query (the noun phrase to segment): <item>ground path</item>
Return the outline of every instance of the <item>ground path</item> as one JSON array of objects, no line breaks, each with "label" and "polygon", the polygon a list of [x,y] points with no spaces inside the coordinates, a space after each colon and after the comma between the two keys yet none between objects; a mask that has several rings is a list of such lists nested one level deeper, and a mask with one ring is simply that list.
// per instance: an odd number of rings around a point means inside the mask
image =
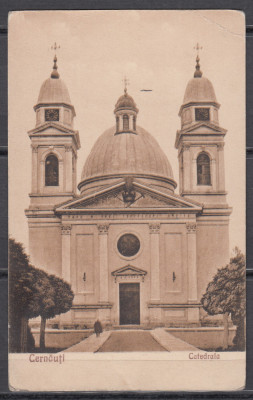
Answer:
[{"label": "ground path", "polygon": [[197,348],[171,334],[164,328],[158,328],[151,330],[120,330],[104,331],[98,338],[94,333],[86,339],[77,344],[70,347],[63,351],[68,352],[123,352],[140,351],[144,352],[157,351],[197,351]]},{"label": "ground path", "polygon": [[112,332],[110,336],[106,342],[99,348],[98,352],[122,352],[129,351],[127,352],[136,351],[166,351],[166,349],[159,344],[148,331],[139,330],[141,331],[118,331]]}]

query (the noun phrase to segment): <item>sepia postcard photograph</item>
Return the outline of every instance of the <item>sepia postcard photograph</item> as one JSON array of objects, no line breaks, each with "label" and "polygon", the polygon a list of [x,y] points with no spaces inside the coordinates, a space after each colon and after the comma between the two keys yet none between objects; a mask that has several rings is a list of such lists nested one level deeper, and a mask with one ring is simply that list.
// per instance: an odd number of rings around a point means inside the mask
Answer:
[{"label": "sepia postcard photograph", "polygon": [[245,280],[245,19],[243,12],[228,10],[87,10],[83,11],[23,11],[9,13],[8,61],[9,141],[9,389],[15,391],[213,391],[244,389],[245,384],[246,311]]}]

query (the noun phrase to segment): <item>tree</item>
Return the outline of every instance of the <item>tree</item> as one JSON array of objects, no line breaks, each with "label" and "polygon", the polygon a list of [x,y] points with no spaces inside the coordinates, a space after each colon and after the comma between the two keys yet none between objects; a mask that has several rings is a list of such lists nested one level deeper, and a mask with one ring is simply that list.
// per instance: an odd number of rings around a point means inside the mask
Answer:
[{"label": "tree", "polygon": [[[229,263],[224,267],[219,269],[213,279],[208,285],[206,291],[201,300],[204,310],[210,315],[223,314],[225,323],[224,326],[224,335],[228,340],[228,328],[227,319],[230,314],[233,324],[237,326],[236,335],[234,339],[234,345],[239,350],[243,350],[245,347],[245,324],[246,306],[245,287],[246,283],[245,278],[245,257],[239,249],[235,248],[235,255],[231,258]],[[223,347],[227,347],[227,343],[225,343]]]},{"label": "tree", "polygon": [[25,352],[29,350],[27,346],[27,335],[29,334],[28,319],[41,316],[40,344],[41,350],[45,350],[45,333],[46,319],[55,317],[55,316],[66,312],[71,308],[74,295],[69,284],[60,278],[53,275],[48,274],[43,270],[36,268],[29,264],[29,259],[25,252],[22,244],[17,242],[13,239],[9,239],[9,269],[10,273],[9,284],[10,334],[10,350],[16,352]]},{"label": "tree", "polygon": [[55,316],[66,312],[70,310],[74,296],[74,294],[69,284],[60,278],[53,275],[47,275],[47,282],[44,282],[44,294],[41,300],[41,308],[40,312],[41,318],[40,341],[40,346],[41,350],[45,350],[45,334],[46,320],[50,318],[54,318]]},{"label": "tree", "polygon": [[34,295],[33,281],[34,269],[29,264],[29,259],[25,252],[22,244],[15,241],[14,239],[10,238],[9,241],[9,321],[10,325],[9,334],[9,340],[10,350],[14,352],[23,352],[27,351],[28,318],[27,311],[30,303]]}]

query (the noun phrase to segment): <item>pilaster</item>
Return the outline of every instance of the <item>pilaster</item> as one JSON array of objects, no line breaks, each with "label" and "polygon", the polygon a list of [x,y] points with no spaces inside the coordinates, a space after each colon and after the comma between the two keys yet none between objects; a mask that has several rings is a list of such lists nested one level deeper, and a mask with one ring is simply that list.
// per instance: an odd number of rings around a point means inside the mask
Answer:
[{"label": "pilaster", "polygon": [[225,176],[224,157],[224,141],[223,143],[219,143],[217,146],[218,159],[219,173],[219,189],[220,191],[224,191],[225,189]]},{"label": "pilaster", "polygon": [[[159,249],[160,223],[153,222],[149,224],[150,240],[150,271],[151,277],[150,276],[151,292],[151,302],[160,302],[160,268]],[[156,325],[161,321],[161,308],[150,308],[150,322]]]},{"label": "pilaster", "polygon": [[[187,233],[188,255],[188,303],[191,304],[197,303],[197,268],[196,245],[196,222],[186,224]],[[188,308],[188,320],[193,322],[195,321],[199,321],[199,308]]]},{"label": "pilaster", "polygon": [[72,192],[73,188],[73,177],[72,172],[73,168],[72,163],[72,146],[67,146],[66,144],[65,149],[65,188],[66,192]]},{"label": "pilaster", "polygon": [[183,175],[184,173],[183,182],[183,191],[189,191],[191,187],[191,169],[190,150],[190,146],[188,145],[184,145],[183,148]]},{"label": "pilaster", "polygon": [[218,190],[217,189],[217,179],[216,164],[216,160],[213,158],[211,161],[211,184],[214,191]]},{"label": "pilaster", "polygon": [[105,224],[98,224],[97,226],[98,230],[99,242],[99,267],[100,275],[99,273],[100,285],[100,302],[108,302],[109,299],[108,294],[109,296],[108,279],[108,236],[109,224],[103,223]]},{"label": "pilaster", "polygon": [[160,224],[158,223],[150,223],[149,225],[150,237],[150,246],[151,276],[151,301],[159,301],[160,299],[160,276],[159,253],[159,244]]},{"label": "pilaster", "polygon": [[70,257],[71,253],[71,249],[70,245],[71,243],[71,225],[62,225],[61,227],[62,241],[62,278],[69,283],[71,283],[71,277],[70,273],[71,265],[71,261]]},{"label": "pilaster", "polygon": [[32,193],[36,193],[38,189],[38,146],[34,144],[31,145],[32,151],[32,189],[31,187]]}]

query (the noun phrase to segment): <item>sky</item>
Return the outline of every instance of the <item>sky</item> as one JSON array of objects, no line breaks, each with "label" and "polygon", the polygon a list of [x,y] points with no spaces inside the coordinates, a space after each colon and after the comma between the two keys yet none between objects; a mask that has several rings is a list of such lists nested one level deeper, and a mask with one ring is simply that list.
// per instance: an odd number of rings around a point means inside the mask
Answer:
[{"label": "sky", "polygon": [[[180,127],[179,110],[182,103],[187,82],[193,77],[196,54],[195,46],[198,42],[202,48],[200,52],[200,63],[203,73],[213,84],[217,99],[221,106],[219,113],[220,126],[228,130],[225,140],[225,173],[228,204],[234,208],[230,218],[230,250],[237,246],[245,250],[245,22],[243,12],[223,10],[188,10],[184,11],[154,10],[136,10],[108,11],[32,11],[12,12],[9,17],[9,54],[8,59],[9,83],[9,234],[17,240],[23,243],[28,251],[28,228],[24,211],[29,205],[29,195],[31,188],[31,155],[30,140],[26,132],[35,127],[35,113],[32,107],[36,104],[42,82],[51,74],[54,53],[50,48],[56,41],[60,46],[58,53],[58,71],[68,88],[71,100],[76,110],[75,127],[80,133],[81,148],[78,152],[77,171],[77,182],[79,182],[84,163],[96,139],[108,128],[115,125],[114,106],[124,87],[123,80],[125,76],[131,81],[127,91],[134,99],[139,109],[137,124],[149,131],[157,140],[170,161],[176,182],[178,182],[178,166],[177,151],[174,147],[176,132]],[[152,89],[152,92],[142,92],[141,89]]]}]

